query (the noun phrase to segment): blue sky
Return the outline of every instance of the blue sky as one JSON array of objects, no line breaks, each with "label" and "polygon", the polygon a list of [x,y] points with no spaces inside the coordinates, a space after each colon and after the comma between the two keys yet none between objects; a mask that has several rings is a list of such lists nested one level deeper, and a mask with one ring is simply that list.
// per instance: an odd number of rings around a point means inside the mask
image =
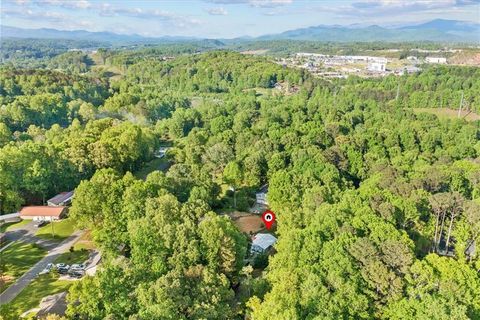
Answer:
[{"label": "blue sky", "polygon": [[318,0],[137,0],[1,0],[1,24],[5,25],[28,28],[54,28],[64,30],[108,31],[129,34],[135,33],[147,36],[175,35],[219,38],[223,37],[227,38],[247,35],[252,36],[275,33],[297,28],[323,24],[330,25],[335,24],[346,25],[355,24],[368,25],[375,24],[387,26],[419,23],[438,18],[480,22],[480,0],[342,0],[338,1]]}]

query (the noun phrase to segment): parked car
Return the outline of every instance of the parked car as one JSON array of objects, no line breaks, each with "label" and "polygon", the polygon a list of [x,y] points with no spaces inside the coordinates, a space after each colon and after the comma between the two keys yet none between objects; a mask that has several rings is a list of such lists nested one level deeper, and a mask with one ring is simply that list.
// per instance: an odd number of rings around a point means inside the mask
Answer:
[{"label": "parked car", "polygon": [[58,273],[63,274],[67,274],[70,268],[70,266],[66,264],[62,263],[56,265]]},{"label": "parked car", "polygon": [[44,220],[39,220],[41,221],[37,221],[34,225],[34,227],[37,227],[38,228],[43,226],[46,225],[47,222]]},{"label": "parked car", "polygon": [[68,272],[68,274],[72,277],[76,278],[80,278],[84,276],[85,272],[84,270],[78,269],[70,269]]},{"label": "parked car", "polygon": [[69,268],[63,267],[61,268],[57,268],[57,272],[60,274],[67,274],[69,270]]},{"label": "parked car", "polygon": [[38,274],[42,275],[40,274],[46,274],[50,272],[55,266],[51,263],[50,263]]},{"label": "parked car", "polygon": [[70,270],[83,270],[87,267],[83,264],[72,264],[70,268]]}]

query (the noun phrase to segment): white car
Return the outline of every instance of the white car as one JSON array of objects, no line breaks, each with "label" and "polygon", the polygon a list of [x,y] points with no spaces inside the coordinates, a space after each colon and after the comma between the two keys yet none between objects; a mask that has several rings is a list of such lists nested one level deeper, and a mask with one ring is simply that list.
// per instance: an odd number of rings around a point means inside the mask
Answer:
[{"label": "white car", "polygon": [[49,263],[39,274],[39,275],[46,274],[50,272],[54,266],[52,263]]},{"label": "white car", "polygon": [[83,264],[72,264],[70,268],[72,271],[72,269],[75,270],[84,270],[86,266]]}]

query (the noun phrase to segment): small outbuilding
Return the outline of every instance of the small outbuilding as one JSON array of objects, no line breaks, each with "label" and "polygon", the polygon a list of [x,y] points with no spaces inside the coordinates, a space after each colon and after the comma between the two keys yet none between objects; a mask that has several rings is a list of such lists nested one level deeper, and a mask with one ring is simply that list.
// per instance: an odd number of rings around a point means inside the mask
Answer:
[{"label": "small outbuilding", "polygon": [[74,195],[74,191],[70,191],[68,192],[63,192],[55,196],[47,201],[48,206],[67,206],[71,204]]},{"label": "small outbuilding", "polygon": [[277,238],[270,234],[264,233],[259,233],[254,236],[252,240],[251,253],[254,254],[260,253],[264,253],[270,250],[276,242]]},{"label": "small outbuilding", "polygon": [[22,208],[20,212],[20,218],[25,220],[44,221],[53,221],[62,219],[66,215],[67,207],[63,206],[58,206],[54,207],[50,206],[28,206]]},{"label": "small outbuilding", "polygon": [[266,184],[260,188],[256,193],[256,203],[266,206],[268,205],[267,195],[268,191],[268,184]]}]

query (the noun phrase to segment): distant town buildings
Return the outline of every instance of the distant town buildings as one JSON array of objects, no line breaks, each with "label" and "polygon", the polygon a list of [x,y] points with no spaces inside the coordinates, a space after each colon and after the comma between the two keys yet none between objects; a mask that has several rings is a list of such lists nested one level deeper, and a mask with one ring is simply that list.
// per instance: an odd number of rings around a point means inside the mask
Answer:
[{"label": "distant town buildings", "polygon": [[[354,55],[332,55],[317,53],[299,52],[289,57],[276,59],[277,63],[283,66],[306,69],[314,75],[325,79],[334,78],[346,78],[352,75],[363,77],[381,77],[389,75],[399,75],[416,73],[421,71],[420,64],[447,64],[447,58],[443,56],[447,53],[451,53],[460,52],[460,49],[455,49],[443,48],[438,50],[434,50],[412,49],[410,55],[404,59],[396,58],[389,58],[378,56]],[[390,49],[382,52],[398,52],[402,50]],[[435,55],[424,58],[425,54]]]},{"label": "distant town buildings", "polygon": [[386,65],[385,63],[377,62],[371,62],[373,63],[369,63],[367,68],[369,71],[376,72],[385,72],[386,70]]},{"label": "distant town buildings", "polygon": [[426,57],[425,60],[427,63],[440,64],[446,64],[447,62],[446,58],[442,57]]}]

